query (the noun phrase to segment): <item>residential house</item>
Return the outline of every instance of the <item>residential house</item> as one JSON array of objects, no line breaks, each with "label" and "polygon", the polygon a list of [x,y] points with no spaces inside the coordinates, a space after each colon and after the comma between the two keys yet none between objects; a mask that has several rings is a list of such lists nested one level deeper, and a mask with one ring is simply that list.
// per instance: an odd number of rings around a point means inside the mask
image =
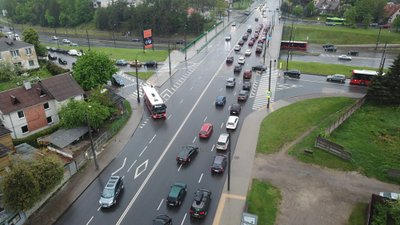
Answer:
[{"label": "residential house", "polygon": [[386,18],[388,18],[388,24],[392,24],[396,17],[400,15],[400,4],[396,4],[392,2],[388,2],[384,9]]},{"label": "residential house", "polygon": [[6,128],[10,130],[12,138],[22,138],[49,127],[59,122],[59,118],[58,113],[62,105],[66,104],[70,99],[83,100],[84,91],[77,83],[69,73],[59,75],[33,83],[26,81],[23,86],[6,91],[0,92],[0,120]]},{"label": "residential house", "polygon": [[28,43],[7,38],[0,38],[0,61],[4,61],[19,65],[24,69],[27,70],[39,68],[39,65],[34,45]]},{"label": "residential house", "polygon": [[15,151],[14,148],[13,141],[12,143],[11,131],[7,129],[3,126],[0,123],[0,176],[10,167],[11,163],[11,161],[9,155],[11,152]]},{"label": "residential house", "polygon": [[322,14],[334,14],[338,11],[340,4],[340,0],[316,0],[315,2],[315,6],[321,13]]}]

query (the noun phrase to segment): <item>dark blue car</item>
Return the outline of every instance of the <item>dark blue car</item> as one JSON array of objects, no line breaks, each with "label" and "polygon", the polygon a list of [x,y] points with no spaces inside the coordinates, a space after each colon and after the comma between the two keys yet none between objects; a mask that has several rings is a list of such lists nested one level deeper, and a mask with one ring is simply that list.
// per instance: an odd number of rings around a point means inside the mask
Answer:
[{"label": "dark blue car", "polygon": [[226,102],[226,97],[224,96],[217,96],[215,101],[215,105],[218,106],[224,106]]}]

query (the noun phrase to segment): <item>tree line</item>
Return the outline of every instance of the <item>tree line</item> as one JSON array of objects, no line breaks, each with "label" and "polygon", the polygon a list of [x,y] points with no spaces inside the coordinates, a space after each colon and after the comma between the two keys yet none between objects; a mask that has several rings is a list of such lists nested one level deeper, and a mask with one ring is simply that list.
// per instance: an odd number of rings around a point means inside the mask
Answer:
[{"label": "tree line", "polygon": [[161,34],[171,34],[187,32],[197,34],[203,32],[206,24],[212,20],[211,18],[206,18],[201,14],[206,11],[212,11],[215,16],[215,11],[223,11],[227,6],[224,0],[191,0],[187,1],[181,0],[146,0],[135,7],[123,0],[115,1],[108,7],[93,8],[93,0],[0,0],[3,9],[7,10],[7,18],[16,23],[37,25],[47,27],[72,27],[91,22],[95,24],[96,28],[101,30],[128,31],[139,31],[150,28]]}]

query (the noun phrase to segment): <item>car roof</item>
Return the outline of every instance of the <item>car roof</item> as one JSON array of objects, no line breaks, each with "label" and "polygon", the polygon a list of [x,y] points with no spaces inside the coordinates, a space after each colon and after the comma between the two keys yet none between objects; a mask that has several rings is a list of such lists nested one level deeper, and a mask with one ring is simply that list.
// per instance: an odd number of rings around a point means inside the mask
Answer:
[{"label": "car roof", "polygon": [[231,77],[227,78],[227,81],[234,81],[236,79],[234,77]]},{"label": "car roof", "polygon": [[216,98],[217,100],[221,100],[225,98],[225,96],[217,96]]},{"label": "car roof", "polygon": [[228,122],[233,122],[237,120],[238,119],[240,118],[237,116],[229,116],[228,118]]},{"label": "car roof", "polygon": [[241,108],[240,104],[234,103],[231,105],[231,111],[233,109],[237,109]]},{"label": "car roof", "polygon": [[247,94],[249,92],[246,90],[240,90],[239,92],[239,96],[241,94]]},{"label": "car roof", "polygon": [[225,157],[226,159],[226,156],[222,155],[216,155],[214,159],[214,164],[221,164]]},{"label": "car roof", "polygon": [[339,74],[335,74],[331,76],[341,77],[345,77],[345,75]]},{"label": "car roof", "polygon": [[204,123],[201,128],[202,130],[205,129],[209,129],[207,128],[214,126],[210,123]]}]

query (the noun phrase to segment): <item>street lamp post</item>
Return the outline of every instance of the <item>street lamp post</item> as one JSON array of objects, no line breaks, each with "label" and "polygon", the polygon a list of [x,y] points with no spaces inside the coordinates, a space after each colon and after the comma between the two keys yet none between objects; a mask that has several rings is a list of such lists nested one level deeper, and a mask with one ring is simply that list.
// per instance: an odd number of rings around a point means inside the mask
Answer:
[{"label": "street lamp post", "polygon": [[271,90],[271,77],[272,65],[272,61],[270,58],[269,71],[269,75],[268,90],[268,100],[267,107],[269,110],[270,106]]},{"label": "street lamp post", "polygon": [[135,59],[135,67],[136,75],[137,91],[137,102],[140,103],[139,89],[138,74],[138,61],[139,60]]},{"label": "street lamp post", "polygon": [[380,39],[381,31],[382,27],[380,26],[378,35],[376,43],[375,50],[376,52]]},{"label": "street lamp post", "polygon": [[228,142],[229,140],[228,145],[228,177],[227,190],[230,191],[230,185],[231,169],[231,133],[229,129],[228,132]]},{"label": "street lamp post", "polygon": [[86,31],[86,32],[88,47],[90,52],[90,46],[91,48],[90,44],[88,32],[87,28]]},{"label": "street lamp post", "polygon": [[185,61],[187,61],[187,44],[186,35],[187,25],[185,22],[184,29],[184,40],[185,44],[184,42],[185,46],[184,44],[185,50]]},{"label": "street lamp post", "polygon": [[[86,113],[86,119],[89,135],[91,146],[91,148],[92,152],[95,165],[96,170],[100,169],[99,168],[99,165],[98,165],[96,153],[94,148],[93,139],[91,131],[90,123],[89,122],[88,113]],[[87,107],[90,109],[91,107],[92,106]]]},{"label": "street lamp post", "polygon": [[113,27],[113,36],[114,48],[116,48],[115,35],[116,24],[114,24]]},{"label": "street lamp post", "polygon": [[170,52],[171,54],[170,43],[170,39],[168,42],[168,52],[169,66],[169,76],[171,76],[171,56]]}]

